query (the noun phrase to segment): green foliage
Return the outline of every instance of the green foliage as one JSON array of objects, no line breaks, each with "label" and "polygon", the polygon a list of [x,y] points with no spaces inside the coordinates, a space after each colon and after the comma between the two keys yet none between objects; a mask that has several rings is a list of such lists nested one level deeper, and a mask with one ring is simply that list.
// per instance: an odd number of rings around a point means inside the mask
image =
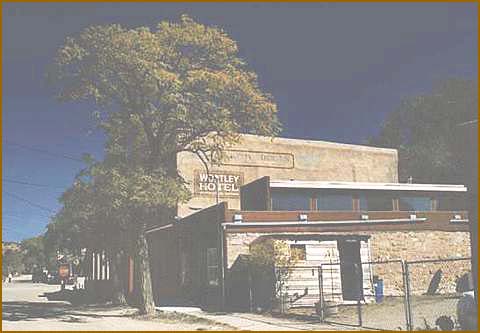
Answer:
[{"label": "green foliage", "polygon": [[16,272],[21,273],[24,271],[24,266],[22,262],[23,260],[24,254],[20,251],[13,250],[11,249],[7,249],[2,255],[2,276],[8,276],[9,273],[13,273],[12,274]]},{"label": "green foliage", "polygon": [[89,27],[73,38],[68,38],[58,52],[48,76],[58,89],[58,97],[64,101],[91,100],[99,107],[96,116],[99,126],[107,134],[106,159],[98,164],[89,156],[84,157],[88,166],[62,198],[63,207],[49,230],[50,234],[58,233],[65,241],[60,246],[84,246],[76,235],[83,234],[83,239],[90,240],[110,234],[108,230],[138,226],[160,209],[172,207],[189,199],[190,194],[176,169],[176,153],[183,151],[193,152],[207,165],[220,159],[225,145],[237,141],[238,133],[247,132],[274,136],[280,128],[276,115],[276,107],[271,97],[260,90],[256,75],[247,69],[245,63],[238,56],[238,46],[222,29],[202,25],[183,15],[179,23],[161,22],[154,31],[144,27],[129,29],[116,25]]},{"label": "green foliage", "polygon": [[21,242],[21,248],[23,252],[23,257],[22,264],[23,262],[25,272],[32,273],[35,268],[41,268],[46,266],[46,256],[44,246],[43,236],[40,236],[26,239]]},{"label": "green foliage", "polygon": [[238,140],[238,133],[253,133],[265,135],[275,135],[281,129],[276,116],[276,106],[271,97],[260,90],[256,75],[247,69],[244,61],[239,58],[237,45],[225,32],[216,27],[207,27],[184,15],[179,23],[161,22],[154,31],[144,27],[129,29],[116,25],[89,27],[74,38],[68,38],[58,53],[50,77],[59,88],[58,97],[63,100],[93,100],[101,110],[97,115],[100,125],[106,132],[109,140],[107,148],[110,154],[129,157],[129,162],[152,168],[168,164],[178,151],[191,151],[205,162],[219,158],[225,145]]},{"label": "green foliage", "polygon": [[415,182],[450,183],[461,183],[474,184],[474,180],[470,178],[474,172],[468,169],[472,164],[472,157],[477,155],[476,141],[477,127],[465,127],[461,125],[467,122],[478,119],[477,113],[478,107],[477,83],[472,81],[456,79],[451,79],[439,83],[430,94],[423,95],[405,100],[398,109],[390,114],[385,122],[379,135],[368,142],[373,145],[398,149],[399,155],[400,181],[405,181],[411,176]]},{"label": "green foliage", "polygon": [[254,270],[260,272],[265,271],[269,271],[274,267],[279,269],[284,272],[288,273],[298,262],[300,259],[300,255],[298,252],[290,250],[290,246],[286,241],[271,239],[262,239],[250,245],[250,263]]},{"label": "green foliage", "polygon": [[[291,275],[295,266],[301,258],[301,254],[297,250],[292,250],[288,242],[283,240],[267,238],[261,238],[250,245],[249,267],[253,282],[253,292],[255,296],[259,298],[258,303],[263,307],[270,307],[274,299],[279,296],[282,289]],[[273,294],[266,293],[271,287]]]}]

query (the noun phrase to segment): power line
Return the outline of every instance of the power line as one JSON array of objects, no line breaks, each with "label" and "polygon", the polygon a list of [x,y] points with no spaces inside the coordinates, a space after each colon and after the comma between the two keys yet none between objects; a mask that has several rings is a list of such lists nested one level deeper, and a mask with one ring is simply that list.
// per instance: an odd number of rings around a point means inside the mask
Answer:
[{"label": "power line", "polygon": [[66,159],[84,163],[82,162],[85,162],[81,159],[74,157],[61,153],[54,153],[43,149],[39,149],[34,147],[32,147],[14,142],[5,140],[6,145],[14,146],[28,150],[59,158],[63,158]]},{"label": "power line", "polygon": [[[2,219],[3,217],[7,218],[11,218],[23,220],[31,219],[31,217],[28,217],[24,215],[14,214],[7,212],[2,212]],[[40,217],[45,218],[50,218],[49,216],[45,215],[40,215]]]},{"label": "power line", "polygon": [[[20,216],[12,215],[11,215],[7,213],[2,213],[2,220],[4,216],[5,217],[6,217],[10,219],[11,218],[20,220],[24,221],[23,220]],[[3,222],[5,221],[2,221],[2,225],[4,224]]]},{"label": "power line", "polygon": [[65,189],[64,187],[54,186],[42,184],[32,183],[18,180],[6,179],[2,179],[2,182],[24,185],[37,187],[52,188],[61,189]]},{"label": "power line", "polygon": [[2,210],[2,215],[5,214],[9,214],[13,216],[22,216],[20,215],[19,214],[19,213],[15,211]]},{"label": "power line", "polygon": [[47,207],[42,206],[22,197],[10,192],[5,191],[4,193],[16,199],[27,203],[34,207],[47,211],[51,213],[55,213],[55,211]]}]

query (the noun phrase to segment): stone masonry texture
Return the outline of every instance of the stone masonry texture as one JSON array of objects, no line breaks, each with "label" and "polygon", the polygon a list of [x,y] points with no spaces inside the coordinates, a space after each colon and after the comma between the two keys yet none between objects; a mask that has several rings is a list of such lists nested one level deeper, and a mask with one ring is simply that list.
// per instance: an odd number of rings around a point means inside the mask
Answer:
[{"label": "stone masonry texture", "polygon": [[[383,182],[398,182],[398,159],[397,150],[319,141],[279,138],[273,138],[251,135],[242,135],[240,142],[227,148],[228,157],[221,165],[209,166],[210,171],[234,177],[240,176],[244,185],[264,176],[270,176],[272,180],[286,180],[290,179],[305,180],[330,181]],[[216,192],[200,194],[195,193],[195,172],[205,172],[205,167],[197,156],[188,152],[182,152],[177,155],[177,167],[193,194],[192,198],[189,202],[179,205],[177,214],[182,217],[192,214],[196,209],[214,205],[216,201]],[[228,195],[220,195],[220,201],[227,201],[230,209],[240,209],[240,199],[237,191]],[[231,189],[234,185],[226,183]]]},{"label": "stone masonry texture", "polygon": [[[465,232],[417,231],[415,232],[388,232],[358,233],[352,232],[340,234],[361,235],[370,235],[370,253],[372,261],[385,261],[402,259],[408,261],[415,261],[427,259],[465,258],[470,256],[470,243],[469,234]],[[438,289],[439,293],[450,293],[455,292],[456,282],[460,276],[470,271],[470,260],[461,260],[451,262],[409,264],[410,277],[412,292],[416,294],[422,294],[426,292],[434,274],[440,269],[443,273]],[[384,282],[384,295],[398,296],[403,294],[403,281],[401,263],[390,263],[372,264],[370,268],[372,277],[376,275]],[[227,260],[229,269],[240,254],[248,254],[250,245],[253,241],[268,234],[256,233],[230,233],[226,235],[227,245]]]}]

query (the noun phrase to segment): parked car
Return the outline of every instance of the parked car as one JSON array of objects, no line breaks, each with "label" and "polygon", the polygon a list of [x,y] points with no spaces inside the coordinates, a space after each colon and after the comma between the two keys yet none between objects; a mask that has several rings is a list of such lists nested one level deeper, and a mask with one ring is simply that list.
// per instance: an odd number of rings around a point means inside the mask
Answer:
[{"label": "parked car", "polygon": [[457,304],[457,314],[458,322],[462,330],[475,331],[477,330],[477,308],[475,304],[474,291],[467,291],[469,292],[464,292],[462,296],[459,300]]}]

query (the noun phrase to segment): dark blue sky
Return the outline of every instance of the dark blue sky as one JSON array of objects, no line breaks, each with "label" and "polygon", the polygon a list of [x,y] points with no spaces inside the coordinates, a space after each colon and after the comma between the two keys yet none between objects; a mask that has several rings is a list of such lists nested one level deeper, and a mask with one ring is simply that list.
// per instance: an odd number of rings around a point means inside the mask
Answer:
[{"label": "dark blue sky", "polygon": [[[477,7],[476,3],[383,3],[367,4],[289,3],[267,4],[229,3],[225,4],[163,3],[81,3],[59,4],[3,3],[3,190],[2,231],[4,240],[18,240],[39,234],[43,231],[50,215],[59,208],[57,197],[71,182],[82,166],[79,162],[26,149],[18,144],[54,153],[78,157],[85,151],[101,157],[103,138],[95,129],[90,115],[93,110],[89,105],[61,104],[54,100],[44,80],[45,68],[51,61],[57,47],[69,36],[92,24],[118,23],[130,27],[145,25],[153,27],[161,20],[177,20],[182,13],[187,13],[202,23],[220,26],[239,44],[241,54],[258,74],[263,89],[273,95],[279,106],[279,115],[285,127],[283,136],[353,143],[361,143],[369,136],[377,132],[386,115],[397,107],[403,98],[428,92],[436,80],[452,77],[477,78]],[[23,185],[11,180],[50,186],[44,187]]]}]

